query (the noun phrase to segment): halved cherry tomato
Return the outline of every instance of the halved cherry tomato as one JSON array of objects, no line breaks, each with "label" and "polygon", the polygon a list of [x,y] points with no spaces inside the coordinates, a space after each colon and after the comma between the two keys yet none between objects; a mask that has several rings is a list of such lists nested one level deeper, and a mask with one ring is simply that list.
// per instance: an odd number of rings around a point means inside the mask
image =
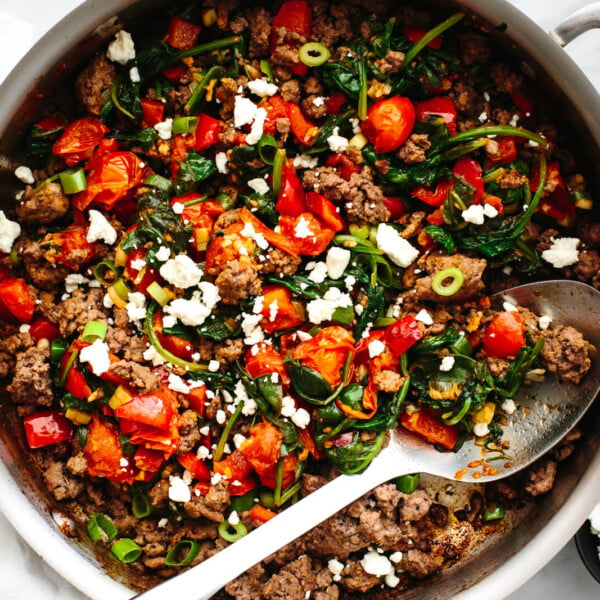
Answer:
[{"label": "halved cherry tomato", "polygon": [[136,450],[133,459],[135,465],[140,471],[144,471],[151,474],[157,473],[165,462],[164,453],[159,451],[146,448],[140,445]]},{"label": "halved cherry tomato", "polygon": [[500,358],[504,358],[516,355],[522,347],[526,346],[525,329],[521,315],[515,311],[505,311],[497,314],[488,326],[483,337],[483,350],[488,356]]},{"label": "halved cherry tomato", "polygon": [[272,345],[267,343],[260,343],[257,348],[251,348],[246,352],[244,361],[246,369],[250,375],[254,378],[267,374],[276,373],[280,376],[282,382],[286,387],[289,383],[289,377],[285,368],[283,359],[280,353],[278,353]]},{"label": "halved cherry tomato", "polygon": [[335,235],[335,231],[326,226],[316,217],[311,213],[305,212],[295,218],[288,216],[282,215],[279,220],[279,225],[282,235],[288,239],[294,247],[296,254],[314,256],[318,255],[325,251],[328,246]]},{"label": "halved cherry tomato", "polygon": [[255,488],[256,482],[253,473],[252,465],[248,461],[239,449],[236,449],[223,460],[214,463],[213,468],[214,472],[220,474],[226,478],[229,484],[229,491],[232,496],[241,496]]},{"label": "halved cherry tomato", "polygon": [[204,481],[210,481],[210,470],[204,461],[198,458],[194,452],[190,452],[177,456],[178,461],[185,469],[191,473],[194,479]]},{"label": "halved cherry tomato", "polygon": [[490,155],[486,156],[486,164],[490,166],[495,165],[512,163],[517,157],[517,147],[515,138],[511,136],[502,136],[494,139],[494,140],[498,146],[498,152],[491,156]]},{"label": "halved cherry tomato", "polygon": [[[255,216],[246,207],[242,207],[240,214],[240,218],[243,223],[249,223],[253,227],[255,232],[262,235],[269,243],[293,256],[298,256],[298,252],[294,243],[287,238],[284,234],[271,230]],[[207,257],[207,269],[208,267],[208,255]]]},{"label": "halved cherry tomato", "polygon": [[429,442],[433,444],[438,444],[447,449],[453,449],[458,441],[458,432],[456,427],[447,425],[442,422],[432,413],[423,409],[409,415],[408,413],[403,413],[400,418],[400,424],[407,429],[416,433],[423,437]]},{"label": "halved cherry tomato", "polygon": [[71,422],[59,410],[53,409],[46,409],[24,417],[23,421],[27,442],[30,448],[34,449],[72,439],[73,429]]},{"label": "halved cherry tomato", "polygon": [[189,340],[179,336],[171,334],[164,334],[163,331],[162,314],[155,313],[153,320],[153,328],[158,338],[160,344],[168,351],[178,357],[191,362],[194,353],[194,349],[192,344]]},{"label": "halved cherry tomato", "polygon": [[413,346],[417,342],[425,336],[419,327],[418,322],[411,315],[407,315],[388,326],[385,330],[385,340],[392,350],[397,356],[401,355]]},{"label": "halved cherry tomato", "polygon": [[35,341],[39,341],[41,339],[46,339],[50,341],[60,338],[61,336],[58,326],[43,317],[36,317],[31,324],[29,332],[31,336]]},{"label": "halved cherry tomato", "polygon": [[361,172],[361,167],[351,160],[347,154],[338,152],[329,155],[326,160],[325,165],[331,167],[335,167],[341,177],[347,181],[351,179],[352,174],[356,173],[357,174]]},{"label": "halved cherry tomato", "polygon": [[[407,26],[409,27],[405,27],[405,31],[406,35],[411,42],[415,43],[421,40],[427,32],[427,30],[422,28]],[[431,40],[427,45],[434,49],[439,49],[441,46],[442,40],[439,36]]]},{"label": "halved cherry tomato", "polygon": [[178,82],[183,76],[187,70],[187,66],[183,62],[179,61],[165,68],[162,73],[169,81],[174,82]]},{"label": "halved cherry tomato", "polygon": [[397,149],[407,140],[413,129],[416,116],[414,106],[409,98],[400,96],[395,96],[378,101],[368,109],[367,118],[363,121],[361,129],[366,138],[374,145],[376,154],[386,153]]},{"label": "halved cherry tomato", "polygon": [[327,109],[327,114],[331,114],[335,115],[340,113],[343,106],[348,100],[347,96],[342,92],[335,92],[330,96],[325,99],[325,105]]},{"label": "halved cherry tomato", "polygon": [[62,157],[65,162],[68,166],[73,166],[81,161],[91,157],[95,148],[109,130],[100,120],[94,117],[83,117],[72,122],[66,127],[52,149],[54,155]]},{"label": "halved cherry tomato", "polygon": [[206,385],[201,385],[203,386],[193,388],[185,395],[188,401],[190,408],[197,412],[200,417],[204,416],[206,408],[206,400],[207,396],[206,391]]},{"label": "halved cherry tomato", "polygon": [[[554,190],[549,193],[544,193],[538,206],[537,211],[542,213],[557,220],[558,223],[566,226],[571,224],[575,216],[575,207],[570,197],[560,170],[560,166],[558,161],[551,161],[547,165],[546,185],[553,184]],[[532,168],[530,183],[532,194],[536,191],[539,186],[539,166],[536,162]]]},{"label": "halved cherry tomato", "polygon": [[195,138],[194,149],[199,152],[215,144],[219,141],[219,137],[222,130],[222,122],[217,119],[206,114],[203,113],[198,116],[198,120],[195,132]]},{"label": "halved cherry tomato", "polygon": [[453,99],[447,96],[440,96],[417,102],[415,105],[416,117],[417,121],[423,121],[430,116],[442,116],[451,136],[457,133],[457,112]]},{"label": "halved cherry tomato", "polygon": [[231,262],[236,260],[247,264],[252,261],[251,257],[255,249],[255,244],[252,238],[241,234],[245,224],[237,222],[230,225],[223,231],[223,235],[215,235],[212,239],[206,251],[206,272],[212,275],[216,275],[222,270]]},{"label": "halved cherry tomato", "polygon": [[394,221],[398,219],[406,213],[406,207],[404,203],[400,198],[388,196],[383,196],[383,203],[390,213],[390,220]]},{"label": "halved cherry tomato", "polygon": [[173,47],[181,50],[185,50],[193,48],[200,33],[202,27],[176,16],[173,16],[170,22],[167,37],[167,43]]}]

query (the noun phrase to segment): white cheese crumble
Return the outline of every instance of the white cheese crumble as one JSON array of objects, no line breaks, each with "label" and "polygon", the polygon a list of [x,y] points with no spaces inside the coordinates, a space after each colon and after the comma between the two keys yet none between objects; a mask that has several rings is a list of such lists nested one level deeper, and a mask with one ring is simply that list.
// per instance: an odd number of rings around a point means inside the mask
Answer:
[{"label": "white cheese crumble", "polygon": [[160,246],[158,251],[155,254],[156,260],[160,262],[165,262],[170,258],[171,254],[171,252],[169,248],[165,246]]},{"label": "white cheese crumble", "polygon": [[577,249],[581,240],[577,238],[564,237],[566,238],[557,238],[552,240],[552,244],[550,248],[541,252],[542,259],[551,264],[556,268],[561,268],[572,265],[578,262],[579,258]]},{"label": "white cheese crumble", "polygon": [[227,154],[223,151],[215,154],[215,164],[219,173],[224,174],[229,174],[229,169],[227,165],[228,161]]},{"label": "white cheese crumble", "polygon": [[442,358],[439,368],[440,371],[447,372],[451,371],[453,367],[455,362],[455,358],[452,356],[446,356]]},{"label": "white cheese crumble", "polygon": [[368,345],[369,358],[374,358],[382,354],[386,350],[386,345],[380,340],[372,340]]},{"label": "white cheese crumble", "polygon": [[157,132],[159,136],[162,140],[170,140],[172,136],[172,132],[173,118],[168,118],[163,121],[155,124],[154,128]]},{"label": "white cheese crumble", "polygon": [[314,324],[319,324],[325,321],[330,321],[336,308],[345,308],[353,305],[352,299],[349,294],[343,293],[337,288],[329,288],[322,298],[315,299],[308,303],[307,308],[309,321]]},{"label": "white cheese crumble", "polygon": [[214,360],[210,360],[207,367],[209,372],[218,372],[220,368],[220,364],[219,361],[212,359]]},{"label": "white cheese crumble", "polygon": [[252,123],[256,115],[258,108],[251,100],[239,95],[235,97],[234,106],[234,127],[239,128]]},{"label": "white cheese crumble", "polygon": [[433,325],[434,321],[431,315],[426,309],[422,309],[414,316],[415,320],[419,321],[428,326]]},{"label": "white cheese crumble", "polygon": [[[258,177],[250,180],[247,183],[250,188],[255,192],[261,195],[264,195],[268,193],[270,189],[268,183],[262,178]],[[248,226],[252,224],[247,223]],[[251,235],[247,237],[252,237]]]},{"label": "white cheese crumble", "polygon": [[246,137],[246,143],[249,145],[255,145],[261,138],[263,134],[264,126],[265,122],[267,118],[267,111],[263,107],[259,107],[256,111],[254,119],[252,124],[250,133]]},{"label": "white cheese crumble", "polygon": [[484,207],[480,204],[472,204],[465,210],[461,212],[462,219],[466,222],[471,223],[475,225],[483,225],[485,218]]},{"label": "white cheese crumble", "polygon": [[144,351],[143,356],[144,360],[151,362],[153,366],[158,366],[163,364],[167,361],[155,350],[154,346],[150,346]]},{"label": "white cheese crumble", "polygon": [[483,204],[483,209],[485,217],[490,218],[494,218],[498,216],[498,210],[492,205],[488,203]]},{"label": "white cheese crumble", "polygon": [[343,152],[347,150],[349,144],[349,140],[344,137],[339,135],[339,127],[335,127],[332,134],[327,138],[327,142],[331,151],[334,152]]},{"label": "white cheese crumble", "polygon": [[33,185],[35,182],[32,171],[29,167],[25,166],[20,166],[15,169],[14,173],[17,178],[21,181],[26,184]]},{"label": "white cheese crumble", "polygon": [[310,224],[308,220],[301,216],[299,220],[296,224],[294,230],[294,234],[296,238],[303,239],[315,236],[314,232],[310,228]]},{"label": "white cheese crumble", "polygon": [[328,275],[328,268],[326,262],[318,261],[319,262],[310,261],[306,266],[307,270],[310,269],[310,273],[307,278],[317,284],[324,282]]},{"label": "white cheese crumble", "polygon": [[248,82],[247,86],[251,93],[257,96],[262,98],[271,96],[275,95],[278,91],[278,86],[269,82],[265,79],[256,79]]},{"label": "white cheese crumble", "polygon": [[419,257],[419,250],[412,246],[410,242],[402,237],[395,228],[385,223],[380,223],[377,229],[376,236],[376,246],[380,249],[388,256],[390,260],[400,267],[405,268],[414,262]]},{"label": "white cheese crumble", "polygon": [[129,320],[133,322],[144,320],[147,314],[146,303],[146,299],[143,293],[139,292],[131,292],[128,296],[128,302],[126,306],[126,310]]},{"label": "white cheese crumble", "polygon": [[182,393],[186,394],[190,392],[190,387],[181,377],[174,373],[170,373],[168,377],[168,387],[173,391]]},{"label": "white cheese crumble", "polygon": [[318,157],[304,154],[300,154],[293,158],[293,164],[295,168],[300,169],[313,169],[317,166],[318,162]]},{"label": "white cheese crumble", "polygon": [[202,325],[206,319],[211,313],[220,299],[218,287],[209,282],[200,282],[198,286],[198,290],[194,291],[190,299],[178,298],[172,301],[164,307],[164,312],[177,318],[183,324],[190,327]]},{"label": "white cheese crumble", "polygon": [[341,277],[348,266],[351,258],[351,252],[347,249],[336,246],[332,246],[329,250],[326,256],[327,275],[332,279],[337,279]]},{"label": "white cheese crumble", "polygon": [[171,259],[167,260],[159,269],[160,275],[169,283],[182,289],[198,286],[202,278],[203,272],[189,256],[185,254],[180,254]]},{"label": "white cheese crumble", "polygon": [[503,402],[501,406],[502,409],[506,414],[511,415],[515,413],[516,411],[516,404],[513,399],[508,398],[503,401]]},{"label": "white cheese crumble", "polygon": [[135,66],[134,66],[129,70],[129,74],[130,80],[134,83],[138,83],[141,81],[141,77],[139,71],[139,69]]},{"label": "white cheese crumble", "polygon": [[512,303],[505,301],[503,304],[503,310],[507,312],[518,312],[518,308]]},{"label": "white cheese crumble", "polygon": [[475,423],[473,427],[473,432],[476,437],[483,437],[489,434],[489,428],[487,423]]},{"label": "white cheese crumble", "polygon": [[292,416],[291,419],[294,424],[301,429],[305,429],[309,425],[310,421],[310,414],[307,410],[303,408],[298,408]]},{"label": "white cheese crumble", "polygon": [[109,60],[124,65],[135,58],[136,54],[133,40],[131,35],[128,31],[121,30],[115,35],[115,39],[109,44],[106,55]]},{"label": "white cheese crumble", "polygon": [[328,570],[334,575],[341,575],[345,567],[343,563],[336,559],[332,559],[328,561],[327,566]]},{"label": "white cheese crumble", "polygon": [[82,285],[89,284],[90,280],[84,276],[78,273],[72,273],[67,275],[65,279],[65,289],[67,293],[71,294]]},{"label": "white cheese crumble", "polygon": [[92,344],[81,349],[79,353],[79,360],[83,363],[88,363],[92,371],[95,375],[99,376],[108,371],[110,365],[109,348],[107,344],[100,339],[96,339]]},{"label": "white cheese crumble", "polygon": [[390,560],[384,555],[372,550],[369,550],[360,561],[360,563],[364,571],[368,573],[379,577],[383,577],[389,574],[394,574],[394,567]]},{"label": "white cheese crumble", "polygon": [[115,243],[117,239],[117,232],[103,214],[96,210],[90,209],[89,214],[90,224],[86,236],[86,241],[90,243],[97,241],[104,241],[106,244],[111,245]]},{"label": "white cheese crumble", "polygon": [[6,218],[4,211],[0,210],[0,251],[7,253],[10,253],[15,240],[19,237],[21,230],[19,223],[10,220]]},{"label": "white cheese crumble", "polygon": [[180,476],[169,476],[169,483],[168,496],[171,501],[183,503],[191,501],[191,492],[189,487]]},{"label": "white cheese crumble", "polygon": [[544,330],[548,329],[552,321],[552,317],[545,315],[543,315],[539,317],[538,321],[538,325],[539,329]]},{"label": "white cheese crumble", "polygon": [[241,325],[244,336],[244,343],[247,345],[252,346],[259,343],[264,340],[265,336],[260,323],[262,319],[262,314],[254,314],[242,313],[243,319]]}]

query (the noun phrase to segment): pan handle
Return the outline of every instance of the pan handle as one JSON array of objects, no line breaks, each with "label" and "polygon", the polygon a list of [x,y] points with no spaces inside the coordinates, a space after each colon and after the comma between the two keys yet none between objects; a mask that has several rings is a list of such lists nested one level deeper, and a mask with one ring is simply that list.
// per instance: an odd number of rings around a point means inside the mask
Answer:
[{"label": "pan handle", "polygon": [[550,32],[550,35],[562,48],[585,32],[591,29],[600,28],[600,2],[594,2],[577,10],[560,23]]}]

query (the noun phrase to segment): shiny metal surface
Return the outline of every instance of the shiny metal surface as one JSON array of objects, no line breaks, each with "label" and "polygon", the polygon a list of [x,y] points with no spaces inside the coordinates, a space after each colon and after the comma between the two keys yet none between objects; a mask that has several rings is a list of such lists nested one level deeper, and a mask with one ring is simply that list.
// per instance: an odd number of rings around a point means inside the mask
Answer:
[{"label": "shiny metal surface", "polygon": [[572,14],[559,24],[555,29],[550,32],[550,35],[555,42],[561,46],[565,46],[590,29],[600,28],[600,1],[583,7]]}]

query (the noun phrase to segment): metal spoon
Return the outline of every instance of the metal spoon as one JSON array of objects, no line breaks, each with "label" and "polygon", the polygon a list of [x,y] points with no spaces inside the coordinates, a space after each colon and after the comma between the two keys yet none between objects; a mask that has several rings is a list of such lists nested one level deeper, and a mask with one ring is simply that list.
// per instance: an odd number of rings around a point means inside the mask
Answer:
[{"label": "metal spoon", "polygon": [[[600,387],[600,364],[594,360],[590,371],[579,385],[560,384],[551,376],[545,382],[533,385],[517,397],[517,404],[522,408],[509,418],[503,439],[509,442],[510,459],[486,462],[486,458],[493,458],[494,454],[485,454],[479,446],[466,442],[458,452],[439,452],[429,444],[405,430],[393,430],[388,444],[365,471],[358,475],[341,475],[209,559],[148,591],[135,596],[135,600],[163,600],[167,598],[187,598],[191,600],[207,600],[227,583],[266,557],[306,532],[380,484],[405,474],[423,472],[453,480],[487,482],[506,477],[529,465],[561,440],[574,426],[592,403]],[[504,301],[530,308],[535,314],[550,316],[554,324],[573,325],[596,347],[600,347],[600,292],[592,287],[576,282],[561,280],[522,285],[495,296],[493,301],[501,307]]]}]

